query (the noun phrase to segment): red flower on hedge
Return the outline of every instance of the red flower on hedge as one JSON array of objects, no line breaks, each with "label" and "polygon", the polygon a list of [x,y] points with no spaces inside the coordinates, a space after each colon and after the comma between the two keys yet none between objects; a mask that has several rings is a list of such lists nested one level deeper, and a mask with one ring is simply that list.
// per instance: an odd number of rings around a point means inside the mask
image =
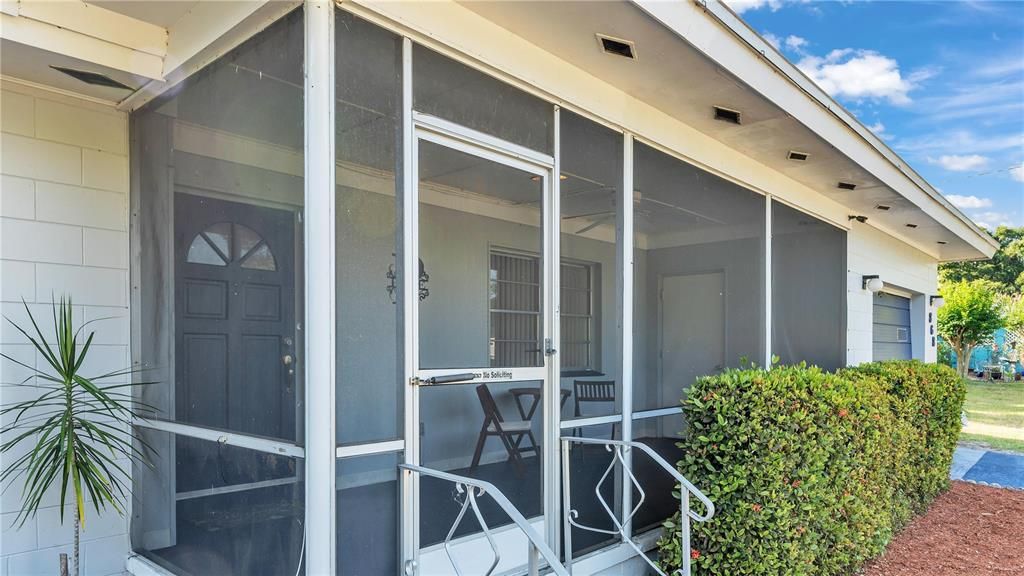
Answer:
[{"label": "red flower on hedge", "polygon": [[692,549],[690,555],[691,555],[691,559],[695,560],[699,558],[700,556],[700,551],[696,549]]},{"label": "red flower on hedge", "polygon": [[839,417],[844,418],[848,415],[848,410],[844,409],[840,409],[838,413]]},{"label": "red flower on hedge", "polygon": [[792,486],[795,488],[799,487],[802,483],[802,481],[798,479],[798,480],[793,481]]},{"label": "red flower on hedge", "polygon": [[752,510],[753,508],[754,512],[758,512],[762,511],[763,508],[762,505],[756,503],[752,505]]}]

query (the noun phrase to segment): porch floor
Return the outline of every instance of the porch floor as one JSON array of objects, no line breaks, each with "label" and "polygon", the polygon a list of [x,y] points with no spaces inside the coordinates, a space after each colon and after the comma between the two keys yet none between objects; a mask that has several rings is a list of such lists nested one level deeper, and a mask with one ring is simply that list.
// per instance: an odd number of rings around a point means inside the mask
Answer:
[{"label": "porch floor", "polygon": [[[148,556],[181,574],[202,574],[271,576],[295,574],[302,546],[303,484],[299,483],[185,500],[177,503],[177,545],[149,552]],[[397,556],[399,531],[398,485],[392,480],[337,491],[338,561],[340,574],[370,575],[399,573]],[[480,465],[476,470],[461,469],[450,472],[492,482],[529,519],[541,513],[541,477],[539,459],[529,456],[520,472],[508,461]],[[612,457],[602,446],[574,446],[571,472],[573,507],[579,511],[578,523],[604,528],[612,527],[593,492]],[[421,483],[421,543],[425,547],[442,542],[460,510],[453,484],[424,477]],[[633,521],[638,532],[654,526],[673,513],[679,503],[670,495],[675,483],[648,458],[640,457],[634,464],[634,472],[646,491],[646,502]],[[576,557],[609,541],[605,535],[573,529],[573,553]],[[491,498],[484,496],[478,500],[485,520],[492,529],[510,522]],[[679,459],[679,451],[672,438],[641,438],[671,463]],[[480,531],[476,519],[468,513],[456,533],[456,538]],[[608,482],[601,494],[610,502],[614,501],[614,482]]]}]

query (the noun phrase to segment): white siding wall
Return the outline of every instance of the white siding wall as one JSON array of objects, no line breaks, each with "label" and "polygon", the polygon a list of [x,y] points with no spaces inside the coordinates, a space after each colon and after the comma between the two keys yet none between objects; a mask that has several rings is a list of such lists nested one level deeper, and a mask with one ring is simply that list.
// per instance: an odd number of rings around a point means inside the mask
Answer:
[{"label": "white siding wall", "polygon": [[[37,318],[49,319],[51,298],[72,295],[76,322],[112,317],[92,325],[97,335],[87,363],[87,376],[124,368],[129,361],[128,274],[128,195],[127,116],[110,107],[6,82],[0,85],[0,132],[0,305],[3,315],[20,322],[26,318],[21,302],[24,298]],[[60,520],[59,490],[52,490],[39,514],[18,530],[11,525],[20,507],[20,481],[3,493],[0,514],[0,575],[57,574],[59,552],[71,552],[73,517],[71,505],[65,511],[63,525]],[[128,549],[128,519],[112,512],[98,517],[89,506],[81,546],[82,573],[91,576],[122,573]],[[27,371],[6,360],[0,367],[0,404],[29,399],[36,391],[32,382],[20,387]],[[42,365],[30,345],[5,321],[0,336],[0,350],[24,363]],[[17,456],[3,455],[4,462]]]},{"label": "white siding wall", "polygon": [[931,335],[928,323],[928,313],[935,310],[929,306],[929,296],[937,294],[938,271],[936,259],[868,225],[853,225],[848,235],[847,364],[854,365],[872,361],[872,300],[870,292],[862,288],[862,275],[879,275],[885,284],[911,297],[912,340],[914,358],[932,362],[936,360],[936,349],[931,344]]}]

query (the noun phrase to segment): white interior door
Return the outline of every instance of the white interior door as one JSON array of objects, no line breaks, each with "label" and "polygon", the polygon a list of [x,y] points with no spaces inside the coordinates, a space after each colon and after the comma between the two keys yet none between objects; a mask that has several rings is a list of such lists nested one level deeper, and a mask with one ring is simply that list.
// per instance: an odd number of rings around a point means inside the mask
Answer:
[{"label": "white interior door", "polygon": [[725,280],[723,271],[698,274],[663,277],[661,291],[661,345],[660,354],[661,404],[666,407],[678,405],[683,389],[690,386],[697,377],[718,372],[724,368],[725,359]]}]

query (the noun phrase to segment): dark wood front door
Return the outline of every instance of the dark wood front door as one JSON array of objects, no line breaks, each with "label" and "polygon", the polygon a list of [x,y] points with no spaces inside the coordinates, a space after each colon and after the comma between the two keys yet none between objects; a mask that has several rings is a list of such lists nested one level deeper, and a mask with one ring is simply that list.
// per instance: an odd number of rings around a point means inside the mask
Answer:
[{"label": "dark wood front door", "polygon": [[[180,193],[175,196],[175,312],[176,358],[175,415],[176,421],[250,435],[295,441],[296,435],[296,325],[295,212]],[[193,469],[197,487],[267,480],[267,467],[260,465],[248,470],[239,470],[226,476],[221,469],[215,480]],[[187,449],[184,454],[179,446],[178,463],[205,468],[211,466],[208,450]],[[177,491],[189,491],[180,482]]]}]

